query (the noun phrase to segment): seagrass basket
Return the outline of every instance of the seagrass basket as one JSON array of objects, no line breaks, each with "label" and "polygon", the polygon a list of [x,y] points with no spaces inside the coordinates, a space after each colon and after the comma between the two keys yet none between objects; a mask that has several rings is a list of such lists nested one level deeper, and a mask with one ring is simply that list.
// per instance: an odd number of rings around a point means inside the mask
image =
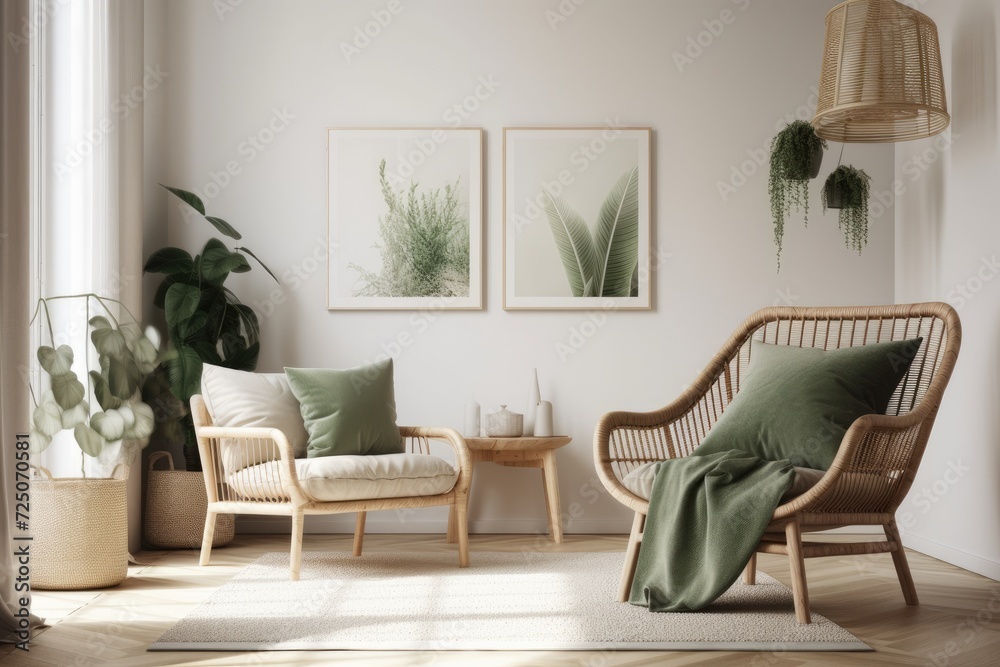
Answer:
[{"label": "seagrass basket", "polygon": [[[159,451],[150,455],[146,489],[146,504],[144,520],[144,540],[150,547],[173,549],[196,549],[201,547],[208,504],[203,473],[174,470],[172,456],[167,452]],[[220,514],[217,518],[212,547],[221,547],[231,542],[235,534],[235,522],[233,514]],[[154,469],[155,464],[162,458],[166,458],[169,468],[164,470]]]},{"label": "seagrass basket", "polygon": [[47,590],[74,590],[112,587],[126,580],[128,564],[128,540],[126,478],[117,476],[125,467],[118,465],[112,473],[112,478],[54,478],[45,467],[36,466],[35,470],[44,476],[33,479],[31,491],[31,523],[33,540],[31,544],[31,588]]}]

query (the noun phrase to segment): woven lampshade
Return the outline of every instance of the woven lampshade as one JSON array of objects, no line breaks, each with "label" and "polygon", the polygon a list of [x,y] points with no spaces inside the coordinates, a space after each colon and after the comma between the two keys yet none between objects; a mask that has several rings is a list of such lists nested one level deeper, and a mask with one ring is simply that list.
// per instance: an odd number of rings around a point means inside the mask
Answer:
[{"label": "woven lampshade", "polygon": [[826,18],[826,34],[817,113],[812,122],[818,135],[824,139],[839,142],[871,143],[904,141],[932,136],[944,130],[950,122],[947,106],[937,29],[933,21],[923,13],[892,0],[849,0],[831,9]]}]

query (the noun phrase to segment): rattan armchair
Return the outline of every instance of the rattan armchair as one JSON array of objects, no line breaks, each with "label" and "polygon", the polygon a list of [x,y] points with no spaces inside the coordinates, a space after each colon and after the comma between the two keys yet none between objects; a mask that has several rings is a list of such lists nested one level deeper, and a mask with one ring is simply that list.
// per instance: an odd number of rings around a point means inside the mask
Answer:
[{"label": "rattan armchair", "polygon": [[[736,395],[750,363],[749,354],[751,339],[774,344],[831,349],[920,337],[924,339],[909,370],[895,391],[885,415],[865,415],[856,420],[847,431],[833,463],[819,482],[806,492],[778,506],[756,552],[788,555],[790,564],[797,622],[810,623],[810,617],[804,558],[891,552],[906,604],[919,603],[895,521],[895,513],[912,484],[960,348],[961,326],[956,310],[941,302],[878,307],[816,308],[775,307],[757,311],[740,326],[688,390],[667,407],[649,413],[613,412],[602,416],[594,436],[596,467],[600,478],[613,497],[635,512],[618,599],[627,600],[632,583],[649,502],[626,489],[621,480],[632,470],[645,463],[691,455]],[[858,525],[878,525],[884,528],[885,540],[850,543],[803,542],[802,533]],[[744,571],[744,583],[755,583],[756,553]]]},{"label": "rattan armchair", "polygon": [[[448,535],[457,534],[460,567],[469,567],[467,511],[472,472],[471,455],[463,437],[453,429],[436,427],[400,427],[400,433],[412,453],[431,455],[430,440],[439,440],[448,443],[454,451],[457,479],[448,492],[406,496],[335,501],[317,501],[303,488],[296,469],[294,453],[286,435],[277,428],[234,428],[213,425],[203,397],[195,394],[190,401],[208,500],[208,506],[199,565],[209,564],[217,516],[222,513],[291,516],[290,579],[296,582],[300,575],[304,517],[311,514],[357,513],[353,547],[353,556],[361,556],[367,511],[393,509],[409,509],[446,505],[451,507]],[[254,461],[270,461],[262,472],[256,465],[235,484],[235,475],[226,476],[223,451],[224,446],[239,447]]]}]

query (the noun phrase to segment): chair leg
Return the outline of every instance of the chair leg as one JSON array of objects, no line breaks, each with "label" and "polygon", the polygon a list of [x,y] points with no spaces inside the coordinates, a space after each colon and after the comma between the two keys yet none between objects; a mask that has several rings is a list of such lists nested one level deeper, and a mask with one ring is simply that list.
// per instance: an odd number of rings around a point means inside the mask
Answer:
[{"label": "chair leg", "polygon": [[807,585],[804,560],[802,549],[801,530],[798,521],[794,519],[785,526],[787,549],[791,572],[794,604],[797,622],[802,625],[811,623]]},{"label": "chair leg", "polygon": [[216,524],[217,515],[215,512],[209,511],[206,516],[201,550],[199,563],[202,567],[208,565],[210,558]]},{"label": "chair leg", "polygon": [[749,585],[755,585],[756,581],[756,568],[757,554],[755,551],[751,556],[744,570],[742,579],[744,584]]},{"label": "chair leg", "polygon": [[301,562],[304,520],[304,514],[300,511],[293,510],[290,552],[290,581],[298,581],[300,577]]},{"label": "chair leg", "polygon": [[644,524],[646,516],[636,511],[625,557],[625,561],[622,572],[618,594],[618,602],[624,602],[628,601],[636,569]]},{"label": "chair leg", "polygon": [[461,568],[465,568],[469,566],[468,510],[468,495],[456,498],[453,506],[455,514],[455,530],[457,536],[459,555],[459,564]]},{"label": "chair leg", "polygon": [[356,519],[356,526],[354,535],[353,550],[353,557],[360,557],[362,554],[366,517],[366,512],[362,511],[358,511]]},{"label": "chair leg", "polygon": [[456,543],[456,505],[452,503],[449,507],[446,540],[447,543]]},{"label": "chair leg", "polygon": [[903,545],[895,521],[891,521],[883,526],[887,539],[896,545],[896,549],[891,552],[898,579],[907,605],[915,606],[919,604],[917,593],[908,564]]}]

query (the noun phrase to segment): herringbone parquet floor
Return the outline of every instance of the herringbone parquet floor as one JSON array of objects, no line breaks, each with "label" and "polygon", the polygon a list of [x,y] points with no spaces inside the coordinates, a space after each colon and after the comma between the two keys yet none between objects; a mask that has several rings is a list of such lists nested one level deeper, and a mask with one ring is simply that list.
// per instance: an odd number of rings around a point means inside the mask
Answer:
[{"label": "herringbone parquet floor", "polygon": [[[298,666],[334,664],[349,667],[401,667],[410,665],[510,667],[694,665],[772,667],[806,665],[916,665],[985,667],[1000,665],[1000,583],[910,551],[909,558],[922,604],[917,608],[904,606],[889,555],[809,560],[807,567],[813,609],[845,627],[877,650],[873,653],[756,653],[568,652],[546,653],[506,652],[456,653],[383,652],[163,653],[146,653],[146,647],[190,609],[264,552],[287,550],[287,535],[241,535],[228,547],[213,552],[213,565],[200,569],[196,551],[142,552],[138,557],[145,565],[131,567],[129,579],[113,590],[82,592],[35,592],[34,609],[53,625],[39,634],[29,653],[0,647],[0,664],[26,667],[128,665],[277,665]],[[502,536],[476,535],[471,538],[473,560],[477,551],[540,549],[558,551],[624,551],[625,536],[569,536],[561,546],[535,536]],[[455,550],[439,535],[368,535],[365,550]],[[350,535],[306,535],[305,550],[351,550]],[[789,585],[787,566],[781,557],[760,555],[760,569]]]}]

